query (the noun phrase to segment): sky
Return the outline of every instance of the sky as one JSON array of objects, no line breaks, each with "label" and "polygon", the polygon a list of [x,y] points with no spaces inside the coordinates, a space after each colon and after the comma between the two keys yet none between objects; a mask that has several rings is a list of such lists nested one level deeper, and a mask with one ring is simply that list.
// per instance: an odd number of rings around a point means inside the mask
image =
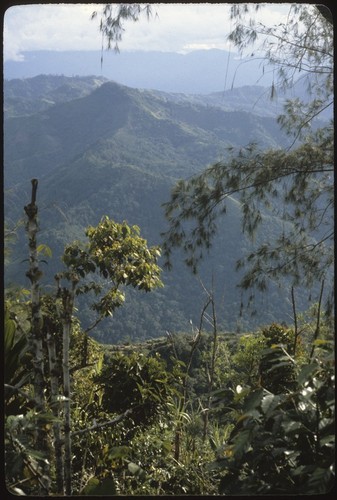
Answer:
[{"label": "sky", "polygon": [[[102,38],[99,28],[100,11],[104,4],[64,4],[54,2],[46,4],[12,5],[5,12],[3,22],[4,61],[13,60],[19,61],[24,59],[23,51],[46,50],[101,50]],[[217,3],[162,4],[153,4],[153,15],[149,22],[144,14],[137,23],[130,21],[125,25],[125,31],[120,47],[120,51],[157,51],[187,53],[193,50],[218,48],[228,50],[232,48],[226,38],[232,26],[229,14],[230,4]],[[262,23],[273,24],[286,20],[287,4],[268,4],[261,11],[260,16]],[[94,10],[99,14],[94,20],[90,19]]]}]

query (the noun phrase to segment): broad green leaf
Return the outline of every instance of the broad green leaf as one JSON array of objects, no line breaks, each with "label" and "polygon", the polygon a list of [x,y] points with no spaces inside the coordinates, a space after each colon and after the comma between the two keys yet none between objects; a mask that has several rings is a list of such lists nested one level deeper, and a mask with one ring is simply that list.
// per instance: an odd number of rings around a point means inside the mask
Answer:
[{"label": "broad green leaf", "polygon": [[95,491],[99,485],[100,483],[99,479],[95,477],[91,478],[90,478],[88,482],[81,492],[82,495],[91,495],[95,493]]},{"label": "broad green leaf", "polygon": [[252,430],[250,429],[243,429],[237,434],[233,447],[234,454],[239,458],[243,455],[243,454],[249,447],[251,443]]},{"label": "broad green leaf", "polygon": [[140,478],[140,479],[144,479],[146,475],[145,471],[138,465],[133,462],[129,462],[128,465],[128,469],[131,474]]},{"label": "broad green leaf", "polygon": [[9,318],[9,316],[6,312],[5,323],[5,353],[9,352],[11,349],[13,345],[15,334],[16,327],[15,326],[15,322]]},{"label": "broad green leaf", "polygon": [[280,396],[271,394],[263,397],[261,404],[261,407],[265,415],[269,415],[276,409],[279,404],[281,399]]},{"label": "broad green leaf", "polygon": [[287,420],[282,423],[282,426],[284,430],[287,435],[295,433],[297,433],[304,428],[301,422],[299,422],[291,420]]},{"label": "broad green leaf", "polygon": [[318,368],[316,363],[311,363],[313,364],[309,364],[302,367],[298,375],[298,383],[301,384],[302,384],[308,380],[311,374],[318,370],[316,369]]},{"label": "broad green leaf", "polygon": [[264,389],[259,389],[252,392],[248,395],[246,400],[244,406],[245,411],[248,411],[257,407],[261,403],[264,393]]}]

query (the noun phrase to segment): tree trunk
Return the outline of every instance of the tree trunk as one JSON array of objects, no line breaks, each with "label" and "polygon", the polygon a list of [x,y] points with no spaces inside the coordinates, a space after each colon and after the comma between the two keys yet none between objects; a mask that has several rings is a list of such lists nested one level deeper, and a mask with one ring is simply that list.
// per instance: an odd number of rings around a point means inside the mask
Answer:
[{"label": "tree trunk", "polygon": [[312,360],[315,348],[315,342],[318,338],[320,333],[320,321],[322,300],[323,296],[324,286],[325,280],[323,279],[321,283],[321,287],[318,305],[318,307],[316,319],[316,326],[312,343],[312,346],[310,356],[310,360]]},{"label": "tree trunk", "polygon": [[64,403],[64,470],[65,492],[66,495],[72,495],[72,463],[71,440],[71,389],[70,372],[69,357],[72,316],[74,303],[75,291],[78,280],[77,276],[74,275],[70,277],[71,283],[71,289],[63,288],[60,293],[61,294],[63,310],[62,313],[63,337],[63,361],[62,359],[63,373]]},{"label": "tree trunk", "polygon": [[179,425],[178,425],[175,431],[174,450],[174,459],[178,462],[180,458],[180,448],[181,430]]},{"label": "tree trunk", "polygon": [[63,451],[63,442],[59,420],[60,412],[60,397],[59,382],[60,372],[57,360],[55,341],[55,333],[52,329],[52,324],[50,330],[49,325],[45,325],[47,328],[47,343],[49,360],[50,374],[51,405],[53,416],[58,420],[53,423],[54,446],[55,456],[56,488],[56,494],[64,495],[65,492],[64,487],[64,474]]},{"label": "tree trunk", "polygon": [[[39,284],[42,273],[39,268],[36,233],[38,232],[38,227],[37,218],[38,208],[36,204],[36,196],[38,183],[38,179],[32,179],[32,190],[31,203],[24,207],[26,214],[28,218],[27,227],[29,242],[29,269],[26,274],[31,283],[31,309],[32,313],[31,324],[31,329],[28,340],[30,352],[32,356],[34,397],[36,401],[36,409],[37,413],[46,413],[44,392],[45,386],[44,371],[43,334]],[[50,482],[49,459],[50,453],[48,437],[47,433],[44,429],[44,423],[38,420],[38,428],[36,434],[36,446],[37,450],[45,455],[46,460],[42,462],[42,475],[40,483],[40,491],[41,495],[48,495]]]},{"label": "tree trunk", "polygon": [[30,279],[31,285],[31,308],[32,312],[31,325],[31,329],[29,337],[29,345],[33,363],[34,373],[33,385],[34,387],[34,396],[38,404],[37,411],[43,411],[45,406],[44,399],[44,366],[42,336],[42,317],[40,303],[39,281],[42,274],[39,269],[36,236],[38,229],[37,218],[38,208],[35,202],[36,198],[36,193],[38,181],[35,179],[32,180],[32,199],[30,204],[24,207],[28,218],[27,229],[29,241],[29,270],[25,275]]},{"label": "tree trunk", "polygon": [[71,410],[70,399],[71,393],[70,384],[69,361],[69,351],[71,327],[70,322],[65,321],[63,327],[63,373],[64,395],[64,436],[65,452],[64,467],[65,489],[66,495],[71,495],[72,464],[71,455]]},{"label": "tree trunk", "polygon": [[205,441],[208,432],[209,416],[209,409],[211,401],[211,397],[210,394],[213,388],[215,371],[217,353],[218,349],[218,339],[217,322],[215,306],[213,291],[210,295],[210,300],[212,307],[212,312],[213,334],[213,346],[212,353],[210,370],[208,380],[208,386],[207,390],[208,394],[204,416],[203,442]]}]

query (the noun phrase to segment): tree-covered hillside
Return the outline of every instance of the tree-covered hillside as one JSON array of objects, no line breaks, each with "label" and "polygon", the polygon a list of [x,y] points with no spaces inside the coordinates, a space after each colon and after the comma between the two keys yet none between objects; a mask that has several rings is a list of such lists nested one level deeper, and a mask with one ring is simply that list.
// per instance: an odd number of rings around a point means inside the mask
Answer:
[{"label": "tree-covered hillside", "polygon": [[30,115],[47,109],[57,103],[69,101],[86,95],[106,81],[104,77],[70,77],[53,75],[52,79],[49,75],[40,75],[35,77],[26,79],[4,80],[4,116],[9,117]]},{"label": "tree-covered hillside", "polygon": [[[81,238],[86,226],[98,223],[102,215],[107,215],[117,220],[137,224],[151,244],[160,244],[165,222],[162,204],[168,200],[174,182],[200,172],[207,164],[226,158],[228,147],[256,141],[265,148],[283,146],[287,140],[273,117],[258,116],[246,111],[226,111],[220,107],[201,102],[201,96],[176,95],[131,89],[112,82],[104,82],[90,78],[66,78],[43,76],[23,82],[7,82],[7,96],[24,96],[26,105],[22,108],[19,100],[11,116],[5,120],[4,152],[5,160],[4,178],[6,191],[5,202],[6,219],[10,226],[22,217],[22,205],[17,202],[28,198],[27,187],[30,178],[38,178],[40,185],[40,241],[51,246],[52,256],[44,270],[46,280],[58,270],[60,256],[64,246],[75,238]],[[94,335],[102,341],[109,342],[128,337],[142,339],[164,334],[166,330],[184,330],[190,321],[196,322],[204,300],[202,286],[186,267],[178,253],[174,272],[164,271],[165,288],[147,297],[137,298],[131,293],[123,311],[117,311],[114,321],[100,327]],[[234,330],[275,320],[288,321],[290,291],[274,288],[267,298],[256,298],[264,305],[256,317],[251,318],[251,310],[241,315],[241,295],[236,286],[240,275],[235,270],[237,261],[252,244],[241,234],[239,206],[233,198],[229,217],[225,220],[211,254],[203,263],[200,274],[207,287],[211,286],[212,277],[221,309],[221,323],[226,330]],[[6,272],[7,282],[22,283],[25,233],[21,230]],[[277,217],[266,217],[261,233],[271,238],[279,224]],[[89,323],[92,313],[85,306],[80,316]],[[43,109],[35,103],[45,103],[47,97],[49,105]],[[304,295],[300,300],[301,308],[307,302]],[[34,107],[39,110],[33,114],[27,112]]]}]

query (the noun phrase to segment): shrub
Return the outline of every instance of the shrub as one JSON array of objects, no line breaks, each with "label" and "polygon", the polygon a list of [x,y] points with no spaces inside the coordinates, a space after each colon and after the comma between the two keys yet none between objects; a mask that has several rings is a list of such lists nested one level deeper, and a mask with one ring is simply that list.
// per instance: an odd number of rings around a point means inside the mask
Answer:
[{"label": "shrub", "polygon": [[144,426],[153,422],[161,413],[165,411],[166,403],[170,397],[174,392],[174,382],[172,377],[166,370],[165,364],[160,358],[147,357],[143,354],[139,353],[134,353],[130,355],[125,355],[121,353],[115,353],[103,368],[101,373],[96,380],[103,389],[102,405],[104,410],[113,413],[120,413],[130,409],[132,410],[131,417],[135,424]]}]

